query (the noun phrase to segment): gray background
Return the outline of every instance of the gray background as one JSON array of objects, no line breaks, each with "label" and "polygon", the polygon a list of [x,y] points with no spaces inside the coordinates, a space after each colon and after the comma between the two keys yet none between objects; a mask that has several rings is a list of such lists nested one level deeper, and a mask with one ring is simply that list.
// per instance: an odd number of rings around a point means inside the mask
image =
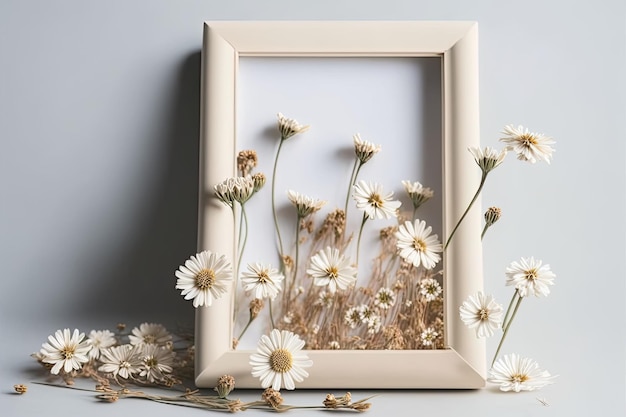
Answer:
[{"label": "gray background", "polygon": [[[551,296],[523,304],[505,349],[530,356],[559,377],[556,384],[536,393],[505,395],[495,390],[380,392],[369,415],[464,412],[469,415],[586,415],[600,412],[608,416],[622,416],[626,410],[624,315],[625,196],[626,36],[626,4],[622,1],[527,1],[518,3],[493,1],[212,1],[4,1],[0,2],[0,261],[2,276],[0,296],[0,403],[10,416],[79,414],[102,415],[148,412],[158,416],[181,411],[192,416],[203,412],[128,400],[112,405],[95,404],[90,394],[32,385],[25,396],[10,395],[13,384],[34,380],[29,354],[37,350],[47,335],[62,327],[105,328],[123,320],[132,326],[146,320],[190,327],[194,311],[174,290],[173,270],[195,250],[198,153],[199,56],[203,20],[236,19],[474,20],[479,22],[481,126],[482,144],[494,146],[504,124],[523,124],[558,140],[553,164],[526,165],[511,158],[489,177],[482,205],[499,205],[505,218],[485,237],[485,289],[505,304],[511,292],[504,285],[503,269],[512,261],[531,254],[549,263],[558,277]],[[290,403],[320,403],[323,392],[296,392],[288,397]],[[497,340],[489,340],[489,356],[493,353]],[[544,407],[535,398],[545,398],[552,406]],[[243,392],[242,399],[251,399],[258,393]]]}]

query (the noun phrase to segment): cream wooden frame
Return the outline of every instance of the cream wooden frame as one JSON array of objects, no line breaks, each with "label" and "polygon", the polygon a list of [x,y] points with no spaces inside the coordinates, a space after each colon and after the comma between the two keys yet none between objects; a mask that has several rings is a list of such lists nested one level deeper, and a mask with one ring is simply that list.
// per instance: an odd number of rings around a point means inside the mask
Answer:
[{"label": "cream wooden frame", "polygon": [[[213,198],[213,185],[235,174],[236,98],[238,60],[240,56],[310,56],[333,57],[375,56],[394,57],[438,56],[442,58],[443,148],[443,219],[444,237],[450,232],[471,199],[479,181],[480,172],[466,147],[479,145],[477,24],[473,22],[355,21],[346,22],[334,21],[217,21],[205,23],[202,66],[199,226],[199,248],[234,256],[235,236],[231,210]],[[480,202],[477,203],[457,232],[444,257],[444,286],[445,342],[448,349],[436,350],[393,351],[315,350],[307,352],[315,364],[309,370],[310,376],[297,388],[479,388],[485,385],[485,343],[461,323],[457,310],[467,296],[483,288]],[[210,306],[198,309],[196,315],[196,384],[200,387],[213,387],[218,377],[224,374],[234,375],[239,388],[260,388],[259,379],[251,377],[250,351],[231,350],[233,297],[231,292]]]}]

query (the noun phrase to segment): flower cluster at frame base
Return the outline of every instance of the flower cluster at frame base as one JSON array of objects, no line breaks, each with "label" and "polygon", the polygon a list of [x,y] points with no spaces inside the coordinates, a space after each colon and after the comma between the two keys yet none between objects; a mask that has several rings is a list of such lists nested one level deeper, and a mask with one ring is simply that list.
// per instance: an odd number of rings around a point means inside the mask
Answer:
[{"label": "flower cluster at frame base", "polygon": [[[41,384],[93,392],[96,398],[104,402],[115,402],[122,399],[141,399],[161,403],[212,410],[235,412],[251,409],[262,409],[280,411],[296,409],[350,410],[362,412],[370,408],[369,397],[354,402],[349,392],[339,396],[330,393],[316,405],[288,405],[279,390],[281,385],[292,386],[294,380],[301,381],[302,368],[311,364],[300,351],[302,345],[297,338],[286,334],[271,334],[265,343],[277,353],[268,355],[257,355],[255,370],[271,378],[273,387],[269,387],[262,392],[258,400],[246,402],[231,397],[236,385],[235,377],[224,375],[217,380],[214,389],[207,392],[187,387],[183,381],[193,379],[194,344],[192,335],[179,336],[171,333],[161,324],[143,323],[126,334],[124,324],[119,324],[115,330],[92,330],[87,336],[78,330],[62,329],[49,336],[38,352],[32,355],[50,375],[63,380],[65,385],[46,382]],[[88,379],[95,382],[95,388],[91,390],[75,386],[75,379]],[[284,374],[272,374],[264,364],[279,362]],[[15,384],[14,389],[17,394],[24,394],[29,390],[25,384]]]}]

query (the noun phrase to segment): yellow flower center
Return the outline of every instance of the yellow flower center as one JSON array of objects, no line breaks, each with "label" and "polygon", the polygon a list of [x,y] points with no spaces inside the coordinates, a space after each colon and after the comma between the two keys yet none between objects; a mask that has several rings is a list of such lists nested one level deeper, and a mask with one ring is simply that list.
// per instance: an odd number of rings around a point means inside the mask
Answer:
[{"label": "yellow flower center", "polygon": [[155,344],[156,340],[155,336],[150,334],[143,336],[143,340],[145,344]]},{"label": "yellow flower center", "polygon": [[419,252],[425,252],[427,247],[426,243],[422,240],[417,238],[415,238],[413,244],[414,248]]},{"label": "yellow flower center", "polygon": [[293,362],[293,358],[291,352],[283,348],[273,351],[270,357],[270,364],[271,368],[274,372],[283,373],[287,372],[292,368]]},{"label": "yellow flower center", "polygon": [[61,350],[61,354],[65,360],[69,360],[70,359],[74,356],[75,352],[75,348],[73,347],[64,347],[62,351]]},{"label": "yellow flower center", "polygon": [[147,368],[153,368],[157,367],[158,363],[158,361],[153,357],[147,357],[144,361],[145,364]]},{"label": "yellow flower center", "polygon": [[336,266],[332,266],[326,269],[326,272],[331,279],[336,279],[338,276],[338,270]]},{"label": "yellow flower center", "polygon": [[518,383],[522,383],[528,380],[529,379],[527,375],[523,374],[515,374],[511,376],[511,380],[514,382]]},{"label": "yellow flower center", "polygon": [[531,269],[526,271],[526,279],[529,280],[534,281],[537,279],[538,275],[538,273],[537,269]]},{"label": "yellow flower center", "polygon": [[369,196],[368,203],[373,206],[377,208],[381,208],[383,205],[383,201],[379,194],[375,193],[374,193]]},{"label": "yellow flower center", "polygon": [[270,281],[268,272],[264,270],[265,271],[261,271],[258,275],[258,278],[260,283],[265,283],[269,281]]},{"label": "yellow flower center", "polygon": [[530,134],[524,134],[519,137],[525,147],[529,147],[537,144],[537,141],[535,136]]},{"label": "yellow flower center", "polygon": [[479,316],[481,321],[487,320],[489,317],[489,311],[486,309],[480,309],[478,313]]},{"label": "yellow flower center", "polygon": [[195,284],[200,290],[204,290],[208,289],[212,287],[215,281],[215,274],[213,270],[204,268],[196,275],[195,280]]}]

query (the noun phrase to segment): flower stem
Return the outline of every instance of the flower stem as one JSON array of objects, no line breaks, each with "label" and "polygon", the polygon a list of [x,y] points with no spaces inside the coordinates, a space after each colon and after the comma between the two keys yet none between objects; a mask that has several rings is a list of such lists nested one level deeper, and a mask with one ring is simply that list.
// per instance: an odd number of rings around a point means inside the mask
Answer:
[{"label": "flower stem", "polygon": [[467,208],[457,223],[452,232],[448,238],[444,247],[444,252],[448,245],[450,244],[451,240],[461,223],[464,219],[475,202],[480,194],[485,183],[487,177],[487,173],[483,171],[483,172],[479,186],[474,196],[469,204]]},{"label": "flower stem", "polygon": [[356,258],[356,264],[358,269],[359,262],[359,258],[360,246],[362,234],[363,229],[368,217],[366,216],[368,215],[364,213],[363,219],[361,224],[357,241]]},{"label": "flower stem", "polygon": [[295,250],[294,273],[291,281],[289,285],[289,289],[287,309],[289,309],[289,306],[295,282],[297,278],[299,259],[299,246],[300,224],[301,220],[303,217],[298,214],[297,219],[296,225]]},{"label": "flower stem", "polygon": [[516,289],[510,302],[504,317],[502,324],[502,329],[505,329],[508,321],[509,320],[509,316],[514,303],[519,294],[519,290]]},{"label": "flower stem", "polygon": [[[512,314],[510,318],[506,324],[502,337],[499,343],[492,361],[491,366],[493,366],[497,358],[504,341],[507,335],[512,322],[515,316],[524,297],[518,296],[517,303],[516,301],[515,307]],[[513,299],[511,303],[513,303]],[[517,295],[517,290],[516,293]]]},{"label": "flower stem", "polygon": [[246,325],[240,334],[237,340],[240,341],[243,336],[248,329],[251,323],[252,323],[254,319],[251,314],[250,317]]},{"label": "flower stem", "polygon": [[486,233],[489,227],[488,223],[487,225],[486,223],[481,234],[481,241],[483,240],[484,236]]},{"label": "flower stem", "polygon": [[354,183],[355,179],[355,176],[357,172],[357,167],[359,160],[360,159],[356,158],[353,167],[350,178],[346,197],[345,204],[344,213],[347,215],[348,206],[349,198],[351,194],[352,187]]},{"label": "flower stem", "polygon": [[269,313],[270,321],[272,329],[276,328],[275,327],[274,319],[273,316],[272,301],[274,301],[270,299],[268,300],[269,304]]},{"label": "flower stem", "polygon": [[[248,234],[248,222],[247,213],[243,204],[241,206],[242,215],[241,218],[241,223],[244,228],[245,226],[245,231],[243,241],[240,246],[240,250],[237,262],[237,273],[239,272],[245,248],[247,242]],[[236,280],[238,279],[238,275],[235,279]]]},{"label": "flower stem", "polygon": [[275,188],[277,165],[282,146],[284,140],[280,140],[274,163],[273,169],[271,190],[272,198],[272,209],[274,222],[278,241],[279,257],[280,264],[284,266],[283,260],[283,256],[284,252],[283,249],[283,245],[278,222],[275,200]]}]

